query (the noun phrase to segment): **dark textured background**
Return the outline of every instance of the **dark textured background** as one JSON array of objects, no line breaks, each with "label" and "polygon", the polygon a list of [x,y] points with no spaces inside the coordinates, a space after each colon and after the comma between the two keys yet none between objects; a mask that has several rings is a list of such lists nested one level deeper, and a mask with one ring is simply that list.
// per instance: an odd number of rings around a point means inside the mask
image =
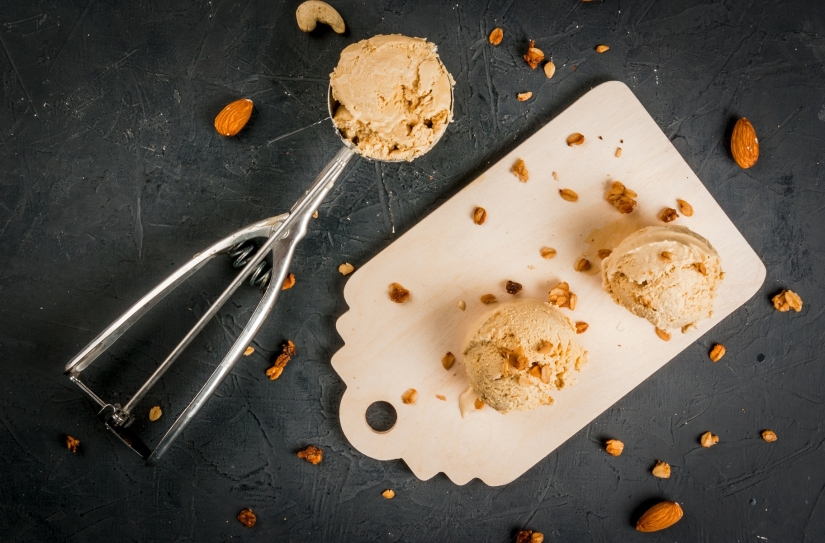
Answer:
[{"label": "dark textured background", "polygon": [[[822,355],[825,251],[825,187],[820,179],[825,152],[825,8],[820,1],[502,1],[476,2],[335,0],[349,28],[342,37],[325,28],[306,36],[294,24],[296,2],[220,1],[1,0],[0,5],[0,69],[3,98],[0,123],[0,541],[510,541],[522,526],[544,531],[547,541],[825,541],[825,366]],[[496,160],[595,85],[614,78],[629,85],[765,262],[768,280],[753,299],[518,480],[492,489],[477,481],[458,488],[443,476],[419,482],[401,461],[377,462],[350,448],[338,425],[337,408],[343,386],[328,361],[341,344],[333,323],[345,311],[339,262],[363,264]],[[378,33],[400,33],[432,39],[456,81],[455,121],[438,147],[411,165],[356,162],[326,201],[292,264],[298,284],[284,295],[255,344],[257,351],[240,365],[158,467],[149,468],[101,427],[88,400],[62,374],[63,364],[161,278],[213,241],[246,224],[287,210],[340,145],[325,117],[327,79],[343,46]],[[232,272],[221,258],[83,374],[110,401],[124,401],[205,308]],[[246,287],[142,404],[139,414],[158,403],[166,410],[160,424],[135,424],[153,443],[211,371],[249,313],[258,293]],[[761,159],[745,172],[730,160],[726,135],[739,115],[752,119],[761,138]],[[657,497],[678,500],[687,512],[681,523],[661,534],[637,534],[632,527],[642,507]],[[245,95],[255,100],[256,114],[238,138],[226,139],[215,134],[211,121],[225,103]],[[559,67],[552,81],[519,59],[530,37]],[[263,375],[285,338],[293,338],[300,352],[277,382]],[[785,286],[800,293],[805,303],[802,314],[777,314],[768,298]],[[294,457],[308,442],[322,446],[326,459],[314,467]],[[625,454],[607,458],[600,443],[606,435],[624,440]],[[660,457],[673,466],[671,480],[655,480],[648,471]],[[234,519],[244,506],[256,511],[259,524],[250,531]],[[719,446],[701,450],[696,439],[708,428],[722,437]],[[715,365],[706,358],[713,342],[724,342],[729,354]],[[494,26],[504,27],[505,41],[493,49],[485,38]],[[83,441],[75,456],[62,445],[67,432]],[[758,435],[763,428],[774,428],[780,440],[768,445]],[[520,104],[514,93],[530,89],[535,99]],[[379,495],[387,487],[398,493],[390,502]],[[610,44],[608,54],[594,54],[598,43]]]}]

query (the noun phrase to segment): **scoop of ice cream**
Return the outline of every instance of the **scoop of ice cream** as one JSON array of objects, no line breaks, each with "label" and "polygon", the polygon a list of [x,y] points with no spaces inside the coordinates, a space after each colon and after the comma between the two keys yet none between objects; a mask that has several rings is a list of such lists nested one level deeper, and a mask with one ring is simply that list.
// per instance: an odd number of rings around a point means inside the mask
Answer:
[{"label": "scoop of ice cream", "polygon": [[710,317],[717,289],[722,279],[721,261],[717,253],[706,239],[684,227],[678,226],[651,226],[632,233],[623,240],[602,263],[603,288],[610,293],[616,303],[623,306],[636,315],[646,319],[661,330],[680,328],[684,331],[702,319]]},{"label": "scoop of ice cream", "polygon": [[554,403],[550,393],[573,383],[572,370],[579,370],[587,361],[587,353],[576,340],[576,332],[573,323],[556,307],[538,300],[524,299],[501,304],[483,316],[472,330],[463,349],[465,368],[469,381],[475,392],[485,404],[503,413],[513,410],[527,410]]},{"label": "scoop of ice cream", "polygon": [[452,118],[452,87],[454,82],[436,54],[436,46],[423,39],[396,35],[378,35],[351,45],[343,50],[338,64],[331,75],[332,96],[339,104],[333,116],[333,120],[343,136],[354,144],[364,156],[381,160],[411,160],[427,152],[442,135]]}]

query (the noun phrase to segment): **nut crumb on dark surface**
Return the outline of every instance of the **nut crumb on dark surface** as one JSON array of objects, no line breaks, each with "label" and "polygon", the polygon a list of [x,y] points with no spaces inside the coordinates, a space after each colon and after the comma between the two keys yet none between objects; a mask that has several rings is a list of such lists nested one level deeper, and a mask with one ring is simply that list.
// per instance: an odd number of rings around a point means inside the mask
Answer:
[{"label": "nut crumb on dark surface", "polygon": [[237,517],[240,523],[249,528],[253,527],[256,524],[257,518],[251,509],[245,509],[240,511]]},{"label": "nut crumb on dark surface", "polygon": [[323,457],[323,453],[321,449],[313,445],[309,445],[298,452],[297,455],[299,458],[303,459],[312,464],[317,465],[322,461]]},{"label": "nut crumb on dark surface", "polygon": [[289,273],[285,279],[282,285],[282,290],[287,290],[292,288],[295,284],[295,276],[293,273]]},{"label": "nut crumb on dark surface", "polygon": [[271,380],[275,380],[279,378],[288,362],[297,354],[297,350],[294,344],[291,340],[287,340],[282,346],[282,351],[277,358],[272,367],[267,370],[266,374]]},{"label": "nut crumb on dark surface", "polygon": [[523,57],[531,69],[536,69],[541,61],[544,60],[545,56],[543,52],[539,49],[535,47],[535,40],[530,40],[527,52]]},{"label": "nut crumb on dark surface", "polygon": [[80,440],[77,439],[67,434],[66,438],[65,443],[68,450],[73,453],[76,453],[78,448],[80,444]]}]

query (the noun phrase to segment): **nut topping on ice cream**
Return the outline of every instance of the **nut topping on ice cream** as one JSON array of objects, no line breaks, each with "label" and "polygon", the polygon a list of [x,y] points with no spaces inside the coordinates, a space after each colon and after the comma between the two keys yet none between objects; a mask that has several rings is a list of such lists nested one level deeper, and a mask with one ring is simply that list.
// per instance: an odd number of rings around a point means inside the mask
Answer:
[{"label": "nut topping on ice cream", "polygon": [[684,227],[678,226],[651,226],[640,230],[626,237],[602,262],[603,288],[610,293],[616,303],[623,306],[636,315],[646,319],[659,329],[687,328],[712,314],[713,302],[722,279],[721,261],[717,253],[706,239]]},{"label": "nut topping on ice cream", "polygon": [[333,115],[333,121],[344,137],[357,147],[361,155],[380,160],[411,160],[427,152],[443,134],[452,117],[452,88],[454,81],[437,56],[435,45],[423,39],[396,35],[379,35],[348,46],[342,51],[339,63],[331,75],[332,96],[339,104]]}]

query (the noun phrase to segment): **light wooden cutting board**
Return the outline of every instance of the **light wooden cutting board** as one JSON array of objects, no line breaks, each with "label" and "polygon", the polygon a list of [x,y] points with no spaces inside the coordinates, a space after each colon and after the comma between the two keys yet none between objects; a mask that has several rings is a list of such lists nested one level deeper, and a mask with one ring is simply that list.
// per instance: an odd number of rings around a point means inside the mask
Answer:
[{"label": "light wooden cutting board", "polygon": [[[757,291],[766,276],[764,265],[628,87],[617,81],[597,86],[351,276],[343,293],[350,308],[336,323],[345,344],[332,358],[332,364],[347,386],[339,411],[344,434],[363,454],[380,460],[402,458],[419,479],[428,479],[440,471],[461,486],[476,477],[490,485],[503,485],[517,478],[745,302]],[[457,398],[468,386],[461,353],[463,341],[474,321],[491,306],[480,304],[481,295],[492,292],[501,301],[513,299],[503,288],[508,278],[525,286],[519,296],[546,300],[549,289],[560,281],[567,281],[579,300],[575,311],[564,310],[573,321],[586,321],[590,328],[578,337],[590,354],[590,363],[576,376],[577,384],[555,394],[555,405],[503,415],[488,407],[461,418]],[[696,214],[671,223],[688,227],[710,240],[721,256],[725,275],[711,319],[685,335],[676,330],[670,343],[658,339],[652,325],[616,305],[600,286],[598,248],[612,248],[627,234],[645,225],[662,224],[656,217],[664,207],[677,208],[676,197],[693,205]],[[622,215],[604,200],[605,188],[616,179],[638,193],[638,207],[631,215]],[[394,428],[380,434],[366,424],[365,410],[375,401],[388,401],[398,411]],[[411,291],[410,301],[400,305],[389,300],[387,288],[396,281]],[[531,176],[528,183],[521,183],[509,170],[518,157],[524,160]],[[574,263],[584,255],[595,265],[589,273],[574,272]],[[483,206],[489,215],[481,227],[471,220],[475,206]],[[420,393],[416,404],[402,404],[401,395],[412,387]],[[580,197],[574,204],[559,197],[560,188],[572,188]],[[441,357],[450,350],[458,360],[449,372],[442,367]],[[583,145],[570,147],[565,139],[575,131],[586,136]],[[557,249],[557,257],[546,261],[538,253],[543,245]],[[464,312],[457,307],[462,299],[467,304]]]}]

